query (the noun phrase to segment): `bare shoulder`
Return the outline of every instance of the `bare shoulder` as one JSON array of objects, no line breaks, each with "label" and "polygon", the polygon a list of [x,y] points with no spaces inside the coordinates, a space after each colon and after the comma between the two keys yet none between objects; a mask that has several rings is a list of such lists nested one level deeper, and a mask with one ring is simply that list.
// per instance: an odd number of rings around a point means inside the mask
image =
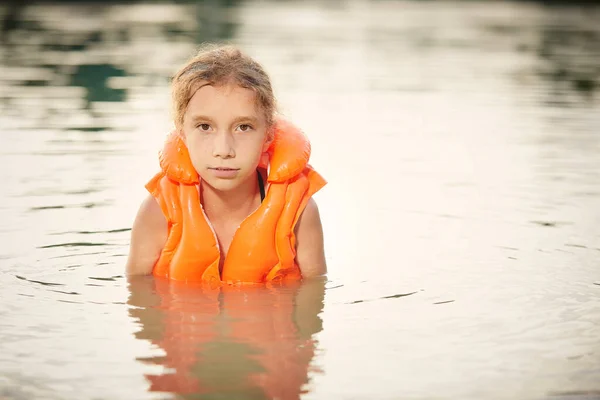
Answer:
[{"label": "bare shoulder", "polygon": [[299,219],[295,229],[296,239],[296,260],[304,278],[310,278],[324,275],[327,271],[324,250],[324,238],[322,224],[320,216],[319,209],[315,200],[311,198],[307,204]]},{"label": "bare shoulder", "polygon": [[127,261],[126,270],[127,274],[132,275],[146,275],[151,273],[154,266],[166,241],[168,233],[168,226],[167,221],[156,199],[152,196],[148,195],[141,204],[134,221],[131,233],[130,249]]},{"label": "bare shoulder", "polygon": [[141,222],[155,224],[162,224],[167,222],[159,205],[157,201],[153,196],[149,194],[142,202],[136,216],[136,222]]},{"label": "bare shoulder", "polygon": [[316,222],[320,223],[320,218],[319,209],[317,204],[314,198],[310,198],[301,216],[299,221],[303,219],[310,222],[316,223]]}]

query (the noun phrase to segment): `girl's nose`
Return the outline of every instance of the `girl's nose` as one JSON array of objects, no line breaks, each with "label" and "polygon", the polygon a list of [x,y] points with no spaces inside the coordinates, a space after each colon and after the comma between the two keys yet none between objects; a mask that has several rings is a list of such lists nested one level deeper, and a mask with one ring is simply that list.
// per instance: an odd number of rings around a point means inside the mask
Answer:
[{"label": "girl's nose", "polygon": [[231,158],[235,157],[234,142],[234,138],[230,133],[226,132],[219,132],[215,135],[215,139],[213,145],[213,156],[219,158]]}]

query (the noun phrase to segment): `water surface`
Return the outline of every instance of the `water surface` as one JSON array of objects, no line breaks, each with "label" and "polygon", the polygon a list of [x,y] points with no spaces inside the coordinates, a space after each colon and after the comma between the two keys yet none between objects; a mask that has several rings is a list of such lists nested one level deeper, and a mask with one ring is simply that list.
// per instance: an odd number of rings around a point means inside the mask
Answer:
[{"label": "water surface", "polygon": [[[268,398],[345,399],[591,399],[600,397],[600,106],[600,7],[548,5],[526,2],[353,2],[209,2],[199,5],[167,4],[3,6],[0,73],[1,180],[0,207],[0,397],[20,399]],[[296,287],[207,292],[145,278],[129,281],[123,276],[131,224],[149,178],[158,170],[157,153],[169,128],[169,77],[203,40],[225,40],[242,46],[270,71],[282,111],[305,130],[313,145],[312,164],[330,183],[316,195],[325,228],[329,280]]]}]

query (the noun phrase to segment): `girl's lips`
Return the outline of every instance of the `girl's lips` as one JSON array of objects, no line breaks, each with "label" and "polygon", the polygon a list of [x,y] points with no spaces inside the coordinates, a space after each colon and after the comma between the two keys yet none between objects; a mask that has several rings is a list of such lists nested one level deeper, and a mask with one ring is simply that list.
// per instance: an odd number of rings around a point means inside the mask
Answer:
[{"label": "girl's lips", "polygon": [[217,167],[213,168],[209,168],[213,173],[214,176],[218,178],[230,179],[235,177],[236,176],[239,169],[223,167]]}]

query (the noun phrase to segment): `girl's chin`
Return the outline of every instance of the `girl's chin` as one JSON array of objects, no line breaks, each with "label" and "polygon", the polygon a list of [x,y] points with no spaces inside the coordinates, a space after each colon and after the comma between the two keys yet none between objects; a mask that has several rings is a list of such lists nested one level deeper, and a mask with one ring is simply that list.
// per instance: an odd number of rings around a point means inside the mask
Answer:
[{"label": "girl's chin", "polygon": [[236,180],[232,179],[225,179],[214,178],[210,179],[203,179],[202,182],[203,184],[208,186],[213,189],[219,191],[230,191],[235,189],[240,186],[240,182]]}]

